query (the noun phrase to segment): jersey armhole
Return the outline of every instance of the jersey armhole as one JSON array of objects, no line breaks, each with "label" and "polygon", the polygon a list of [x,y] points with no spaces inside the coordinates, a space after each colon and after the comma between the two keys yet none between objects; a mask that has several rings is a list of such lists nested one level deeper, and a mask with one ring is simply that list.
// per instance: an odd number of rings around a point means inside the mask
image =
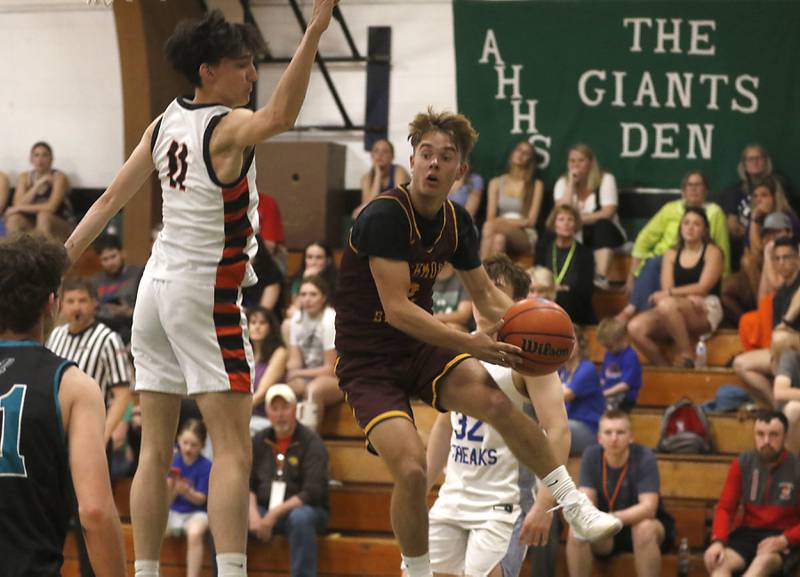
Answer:
[{"label": "jersey armhole", "polygon": [[163,120],[163,114],[158,120],[154,128],[151,138],[150,146],[151,156],[153,153],[156,145],[159,132],[161,124]]},{"label": "jersey armhole", "polygon": [[240,182],[246,175],[250,168],[254,159],[255,151],[255,147],[253,146],[244,149],[242,167],[240,174],[237,179],[229,183],[224,183],[220,181],[213,168],[210,147],[210,141],[213,131],[219,123],[229,112],[225,112],[211,118],[204,132],[203,139],[203,156],[209,178],[218,186],[225,188],[231,188]]},{"label": "jersey armhole", "polygon": [[65,360],[59,365],[54,374],[53,381],[53,394],[56,416],[57,426],[60,432],[62,439],[66,440],[66,435],[63,423],[59,394],[61,384],[65,371],[72,366],[78,366],[72,361]]}]

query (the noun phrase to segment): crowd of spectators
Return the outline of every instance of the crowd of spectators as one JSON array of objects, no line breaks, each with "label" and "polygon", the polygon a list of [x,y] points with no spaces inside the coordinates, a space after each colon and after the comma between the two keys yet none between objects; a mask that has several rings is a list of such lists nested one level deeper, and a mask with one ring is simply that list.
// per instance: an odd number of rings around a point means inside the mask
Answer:
[{"label": "crowd of spectators", "polygon": [[[571,577],[590,574],[592,557],[633,550],[639,575],[649,574],[674,539],[674,528],[658,497],[658,473],[653,452],[633,442],[629,414],[644,381],[637,349],[650,364],[694,367],[696,341],[708,339],[720,326],[739,327],[744,351],[730,362],[756,405],[781,411],[772,419],[756,421],[756,446],[761,427],[783,428],[779,459],[800,449],[800,260],[797,243],[800,226],[789,181],[776,173],[766,149],[751,144],[742,151],[736,184],[715,195],[703,173],[693,169],[681,180],[681,197],[662,206],[630,241],[620,219],[617,183],[588,146],[578,143],[569,150],[566,170],[548,196],[538,172],[536,150],[525,141],[513,147],[503,173],[485,182],[479,173],[469,172],[455,184],[449,199],[465,206],[481,232],[481,256],[505,253],[532,263],[530,296],[554,300],[568,312],[576,325],[577,347],[561,371],[574,455],[583,455],[580,483],[602,506],[626,519],[626,533],[611,541],[593,545],[568,537],[567,555]],[[255,267],[260,283],[245,290],[242,298],[255,365],[253,408],[254,463],[251,490],[250,528],[253,538],[268,542],[276,532],[290,536],[293,575],[315,575],[315,539],[328,525],[327,453],[317,433],[325,408],[343,401],[335,373],[334,310],[337,270],[334,251],[321,239],[306,245],[298,272],[289,278],[285,232],[275,200],[262,194],[259,212],[262,224]],[[63,325],[53,331],[47,346],[81,364],[107,390],[108,417],[106,431],[112,477],[130,476],[135,470],[141,431],[139,411],[127,390],[134,378],[129,357],[131,325],[142,267],[128,264],[120,238],[106,233],[94,244],[101,269],[90,281],[68,281],[61,292]],[[64,240],[74,224],[67,177],[53,166],[52,148],[42,141],[31,147],[31,169],[20,175],[12,192],[7,178],[0,173],[0,216],[6,233],[33,231]],[[187,536],[187,575],[198,575],[208,526],[205,504],[212,448],[206,445],[204,424],[185,415],[176,442],[175,459],[167,481],[173,497],[168,532]],[[443,267],[434,285],[433,314],[440,320],[463,331],[475,330],[470,299],[451,265]],[[718,576],[751,563],[773,565],[777,557],[742,549],[740,534],[728,541],[729,522],[715,519],[715,540],[704,557],[709,573]],[[361,180],[361,200],[352,217],[377,194],[408,181],[408,172],[394,161],[394,149],[388,140],[377,140],[371,149],[372,169]],[[627,294],[628,302],[616,317],[598,318],[592,301],[597,292]],[[595,338],[605,350],[600,368],[589,359],[586,337],[580,327],[599,323]],[[623,285],[609,278],[614,254],[630,254],[630,273]],[[608,499],[605,477],[616,479],[623,492]],[[725,508],[733,505],[730,477],[726,485]],[[753,467],[757,455],[739,463]],[[678,355],[665,355],[667,342]]]}]

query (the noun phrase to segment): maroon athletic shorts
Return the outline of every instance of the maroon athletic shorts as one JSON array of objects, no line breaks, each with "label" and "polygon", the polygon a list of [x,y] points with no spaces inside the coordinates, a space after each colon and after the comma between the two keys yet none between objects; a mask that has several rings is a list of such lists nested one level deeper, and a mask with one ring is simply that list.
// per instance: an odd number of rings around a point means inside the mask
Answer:
[{"label": "maroon athletic shorts", "polygon": [[465,353],[458,354],[450,350],[421,343],[415,349],[403,354],[381,354],[341,353],[336,364],[336,372],[340,385],[359,425],[366,435],[379,423],[387,419],[398,417],[407,418],[413,422],[413,415],[409,401],[416,397],[442,412],[446,411],[438,404],[438,388],[442,378],[461,362],[472,356]]}]

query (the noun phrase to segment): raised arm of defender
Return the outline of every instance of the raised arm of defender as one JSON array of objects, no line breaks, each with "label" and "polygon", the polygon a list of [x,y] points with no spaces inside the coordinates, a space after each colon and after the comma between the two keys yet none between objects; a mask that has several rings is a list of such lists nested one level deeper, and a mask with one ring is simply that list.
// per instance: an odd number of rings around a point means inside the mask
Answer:
[{"label": "raised arm of defender", "polygon": [[[492,336],[499,327],[499,323],[489,332],[477,332],[469,334],[451,328],[437,320],[430,314],[408,299],[411,281],[407,262],[371,256],[369,260],[371,270],[385,314],[386,320],[390,325],[420,341],[456,351],[467,352],[479,359],[496,364],[510,366],[519,362],[519,348],[496,340]],[[483,269],[479,267],[490,288],[491,296],[481,296],[480,306],[489,306],[485,316],[497,320],[513,302],[492,285]],[[480,273],[475,273],[475,277],[480,277]],[[465,283],[466,289],[472,288]]]}]

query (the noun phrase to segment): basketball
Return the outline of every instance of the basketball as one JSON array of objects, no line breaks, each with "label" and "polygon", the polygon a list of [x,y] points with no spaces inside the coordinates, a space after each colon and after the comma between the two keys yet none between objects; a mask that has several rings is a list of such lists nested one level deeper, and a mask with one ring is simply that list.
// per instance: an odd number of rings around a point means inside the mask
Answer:
[{"label": "basketball", "polygon": [[571,356],[575,342],[574,329],[569,315],[556,303],[540,298],[521,300],[509,308],[503,317],[504,322],[498,334],[498,340],[520,347],[522,351],[523,364],[515,368],[521,373],[529,375],[543,375],[554,371],[561,367]]}]

